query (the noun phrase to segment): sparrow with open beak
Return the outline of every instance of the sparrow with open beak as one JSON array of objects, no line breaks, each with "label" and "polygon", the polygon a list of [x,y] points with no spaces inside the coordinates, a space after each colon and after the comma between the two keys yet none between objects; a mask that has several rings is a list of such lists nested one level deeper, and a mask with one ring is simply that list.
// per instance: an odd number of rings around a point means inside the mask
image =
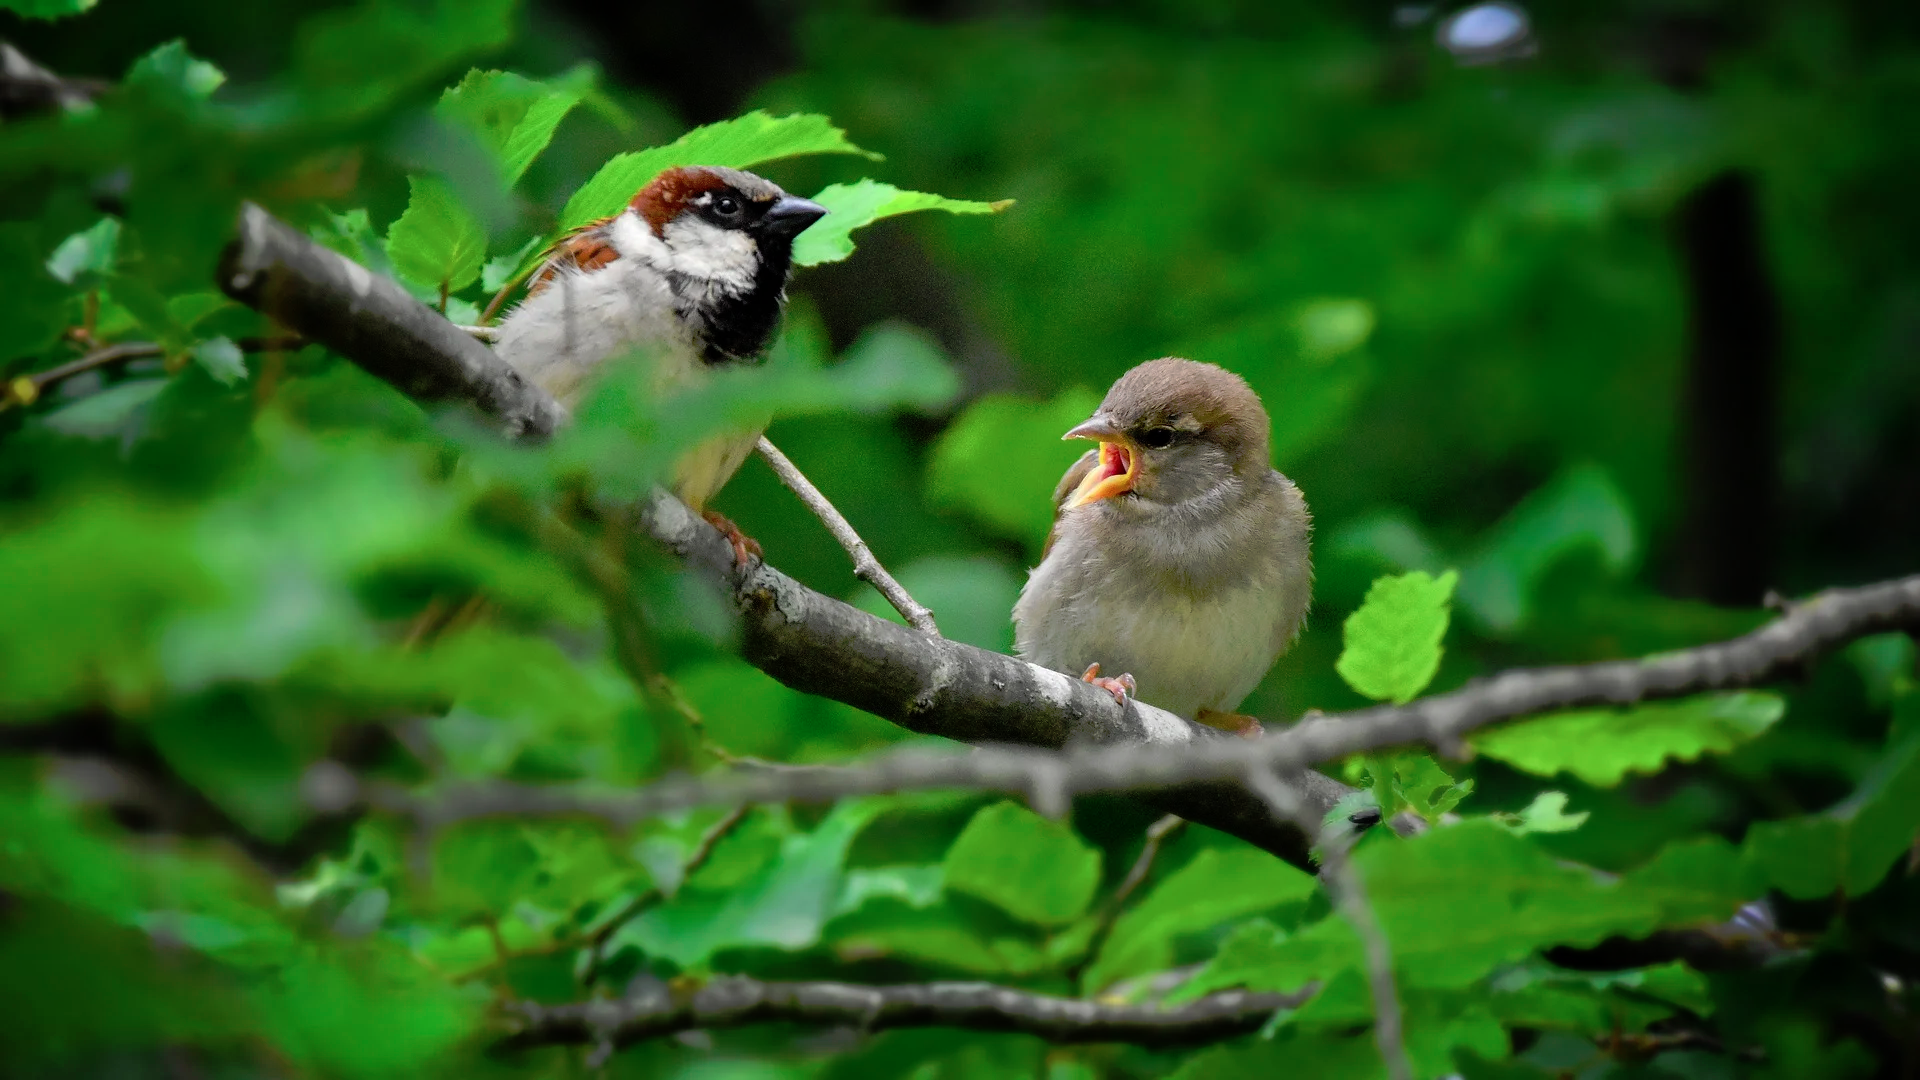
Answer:
[{"label": "sparrow with open beak", "polygon": [[[502,320],[494,348],[506,361],[569,408],[578,402],[596,371],[608,360],[640,349],[656,359],[650,390],[656,394],[692,384],[720,365],[758,362],[777,327],[784,307],[794,238],[828,211],[752,173],[720,167],[678,167],[662,172],[641,189],[621,212],[579,227],[553,245],[533,278],[528,297]],[[726,519],[704,508],[750,454],[765,424],[751,430],[730,431],[693,449],[676,464],[671,484],[674,493],[728,535],[741,562],[759,548]]]},{"label": "sparrow with open beak", "polygon": [[[1233,712],[1299,634],[1311,595],[1310,514],[1298,487],[1269,465],[1269,418],[1259,399],[1241,377],[1214,365],[1165,357],[1139,365],[1118,379],[1092,417],[1063,436],[1100,442],[1068,470],[1054,494],[1057,515],[1040,564],[1033,570],[1013,611],[1018,653],[1032,662],[1100,684],[1124,703],[1137,687],[1141,698],[1181,716],[1250,735],[1260,732],[1257,722]],[[1101,679],[1102,666],[1124,674]]]}]

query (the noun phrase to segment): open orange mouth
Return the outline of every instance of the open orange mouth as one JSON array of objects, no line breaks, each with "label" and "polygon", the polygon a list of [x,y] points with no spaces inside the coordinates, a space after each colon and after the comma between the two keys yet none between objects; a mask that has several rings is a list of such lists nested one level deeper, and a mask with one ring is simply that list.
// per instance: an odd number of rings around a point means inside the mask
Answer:
[{"label": "open orange mouth", "polygon": [[1081,506],[1131,491],[1135,483],[1139,457],[1130,445],[1102,439],[1099,449],[1099,459],[1064,505],[1069,508]]}]

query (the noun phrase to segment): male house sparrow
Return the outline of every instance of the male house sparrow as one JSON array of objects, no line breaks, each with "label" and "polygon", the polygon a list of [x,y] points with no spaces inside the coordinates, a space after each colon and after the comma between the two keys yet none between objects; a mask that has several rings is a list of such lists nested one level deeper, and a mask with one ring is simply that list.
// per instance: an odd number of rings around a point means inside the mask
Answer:
[{"label": "male house sparrow", "polygon": [[[1100,442],[1067,471],[1055,492],[1056,518],[1039,566],[1032,571],[1013,612],[1018,654],[1038,664],[1098,683],[1124,703],[1137,684],[1142,698],[1183,717],[1255,735],[1259,724],[1232,712],[1297,636],[1311,596],[1310,513],[1296,485],[1269,465],[1269,418],[1257,396],[1240,376],[1213,365],[1165,357],[1139,365],[1118,379],[1092,417],[1063,436]],[[1127,674],[1099,679],[1101,666]]]},{"label": "male house sparrow", "polygon": [[[784,306],[794,237],[828,212],[754,174],[727,167],[668,168],[642,188],[623,211],[577,228],[555,244],[532,280],[527,298],[503,319],[496,338],[496,353],[569,408],[579,401],[597,367],[634,349],[649,349],[657,358],[650,390],[660,393],[698,381],[715,365],[757,362],[774,333]],[[756,545],[729,522],[704,507],[750,454],[762,430],[727,432],[694,449],[677,463],[671,485],[675,494],[727,533],[741,562]]]}]

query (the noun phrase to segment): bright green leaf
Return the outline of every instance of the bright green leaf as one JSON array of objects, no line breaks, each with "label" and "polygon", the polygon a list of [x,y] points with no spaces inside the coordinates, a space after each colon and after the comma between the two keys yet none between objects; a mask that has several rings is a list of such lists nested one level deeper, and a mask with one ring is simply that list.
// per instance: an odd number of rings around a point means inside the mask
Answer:
[{"label": "bright green leaf", "polygon": [[940,210],[957,214],[993,214],[1012,205],[1012,200],[989,202],[954,199],[927,193],[901,190],[891,185],[866,178],[854,183],[829,185],[813,198],[831,212],[796,238],[793,249],[793,262],[798,267],[845,260],[854,250],[851,232],[883,218],[924,210]]},{"label": "bright green leaf", "polygon": [[1436,578],[1421,571],[1375,580],[1362,606],[1344,624],[1344,647],[1335,669],[1354,689],[1368,697],[1400,703],[1410,701],[1424,689],[1438,670],[1442,653],[1442,643],[1449,621],[1451,596],[1459,576],[1451,570]]},{"label": "bright green leaf", "polygon": [[1097,961],[1087,970],[1085,986],[1096,989],[1127,977],[1167,967],[1174,963],[1174,940],[1180,936],[1198,933],[1232,920],[1267,912],[1283,905],[1303,903],[1316,890],[1315,878],[1261,851],[1238,846],[1230,849],[1208,848],[1162,882],[1117,920]]},{"label": "bright green leaf", "polygon": [[390,228],[386,242],[387,254],[397,272],[423,286],[460,291],[478,279],[485,252],[486,235],[478,219],[462,204],[448,182],[434,176],[409,176],[410,198],[406,211]]},{"label": "bright green leaf", "polygon": [[1645,704],[1622,710],[1579,710],[1557,713],[1485,730],[1470,737],[1471,744],[1479,752],[1536,775],[1551,776],[1563,770],[1594,786],[1609,787],[1619,784],[1628,772],[1657,773],[1668,758],[1690,762],[1704,753],[1725,753],[1763,734],[1783,715],[1785,706],[1780,695],[1763,691],[1743,691]]},{"label": "bright green leaf", "polygon": [[438,117],[462,125],[479,136],[500,161],[502,174],[509,185],[516,183],[547,145],[560,122],[580,102],[590,85],[580,78],[563,75],[556,87],[504,71],[482,71],[475,69],[443,95],[435,110]]},{"label": "bright green leaf", "polygon": [[225,337],[217,337],[196,343],[190,350],[193,357],[214,379],[224,385],[231,386],[246,379],[247,372],[242,352],[234,342]]},{"label": "bright green leaf", "polygon": [[1499,522],[1463,571],[1458,600],[1478,619],[1494,630],[1510,631],[1524,624],[1531,609],[1531,591],[1540,578],[1567,553],[1584,548],[1597,549],[1608,571],[1619,573],[1631,566],[1637,553],[1636,527],[1630,503],[1606,471],[1596,466],[1573,466],[1528,496]]},{"label": "bright green leaf", "polygon": [[1083,842],[1066,824],[1044,818],[1012,802],[1000,802],[979,811],[954,843],[945,860],[946,889],[982,899],[1027,922],[1053,927],[1069,922],[1086,910],[1100,881],[1101,853]]},{"label": "bright green leaf", "polygon": [[0,10],[9,10],[26,17],[49,20],[82,13],[91,10],[99,0],[0,0]]},{"label": "bright green leaf", "polygon": [[560,227],[565,230],[619,211],[641,187],[666,168],[687,165],[711,165],[746,169],[767,161],[802,155],[834,153],[879,158],[847,141],[844,131],[833,126],[827,117],[814,114],[798,114],[777,118],[759,110],[737,118],[696,128],[666,146],[616,155],[570,198],[561,216]]},{"label": "bright green leaf", "polygon": [[114,267],[122,226],[118,218],[105,217],[88,229],[70,236],[63,240],[46,261],[46,269],[53,277],[66,284],[74,284],[85,275],[104,276],[110,274]]},{"label": "bright green leaf", "polygon": [[1556,833],[1573,831],[1585,823],[1591,813],[1586,811],[1571,815],[1564,811],[1569,799],[1565,793],[1557,791],[1546,791],[1539,794],[1524,808],[1516,813],[1492,815],[1494,821],[1518,835],[1534,833]]}]

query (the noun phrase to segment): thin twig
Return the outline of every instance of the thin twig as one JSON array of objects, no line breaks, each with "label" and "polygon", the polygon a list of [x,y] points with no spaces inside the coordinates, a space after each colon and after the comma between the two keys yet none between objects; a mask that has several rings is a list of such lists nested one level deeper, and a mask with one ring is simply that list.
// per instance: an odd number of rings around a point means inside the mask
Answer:
[{"label": "thin twig", "polygon": [[1157,1047],[1201,1045],[1256,1031],[1278,1009],[1299,1006],[1308,995],[1227,990],[1169,1010],[1150,1005],[1109,1004],[1024,991],[980,982],[944,982],[881,986],[833,982],[769,982],[741,976],[718,976],[690,994],[661,983],[640,986],[620,1000],[597,999],[557,1006],[518,1001],[507,1008],[518,1030],[500,1042],[501,1050],[565,1044],[612,1047],[695,1029],[721,1029],[780,1022],[853,1027],[870,1032],[902,1027],[933,1026],[979,1031],[1029,1033],[1056,1043],[1124,1042]]},{"label": "thin twig", "polygon": [[[43,371],[24,374],[12,380],[0,395],[0,409],[16,404],[30,404],[44,394],[49,387],[82,373],[140,359],[166,356],[166,347],[154,342],[124,342],[101,347],[71,361]],[[244,353],[301,348],[306,342],[297,336],[289,335],[242,338],[235,343]]]},{"label": "thin twig", "polygon": [[[606,945],[622,926],[669,897],[656,883],[636,896],[615,915],[600,925],[587,939],[585,944],[589,951],[587,966],[580,979],[582,984],[591,986],[605,960],[604,952]],[[679,882],[682,887],[709,860],[721,841],[733,832],[747,817],[752,807],[742,804],[730,810],[704,833],[681,867]]]},{"label": "thin twig", "polygon": [[1363,946],[1366,975],[1375,1011],[1374,1037],[1390,1080],[1414,1080],[1402,1033],[1402,1017],[1396,990],[1389,946],[1365,895],[1363,882],[1348,858],[1352,835],[1343,830],[1323,830],[1320,821],[1291,788],[1268,768],[1253,768],[1247,775],[1248,786],[1267,801],[1276,817],[1293,822],[1305,835],[1321,837],[1322,879],[1339,911],[1352,927]]},{"label": "thin twig", "polygon": [[1097,956],[1131,896],[1146,881],[1164,844],[1186,824],[1185,818],[1170,814],[1162,817],[1147,828],[1142,849],[1126,876],[1103,906],[1096,926],[1080,959],[1066,970],[1068,980],[1076,981]]},{"label": "thin twig", "polygon": [[818,517],[851,558],[856,577],[871,583],[913,627],[932,635],[939,634],[932,612],[916,601],[879,562],[866,543],[837,509],[780,450],[764,437],[760,437],[755,449],[783,483]]}]

